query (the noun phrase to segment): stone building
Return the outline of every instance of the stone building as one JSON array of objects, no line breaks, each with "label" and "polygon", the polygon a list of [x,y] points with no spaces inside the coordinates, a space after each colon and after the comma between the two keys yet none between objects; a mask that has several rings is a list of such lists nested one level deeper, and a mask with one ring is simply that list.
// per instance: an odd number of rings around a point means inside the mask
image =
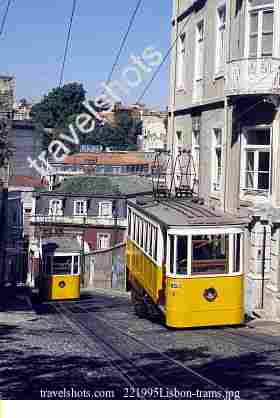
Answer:
[{"label": "stone building", "polygon": [[167,112],[154,111],[146,109],[141,112],[142,128],[142,135],[139,136],[139,149],[145,152],[149,152],[157,150],[165,150],[167,145],[167,128],[166,123],[168,116]]},{"label": "stone building", "polygon": [[32,223],[34,227],[34,234],[31,238],[30,246],[34,253],[39,249],[39,240],[50,237],[80,237],[89,247],[90,251],[107,249],[125,241],[127,225],[127,199],[134,197],[152,193],[152,185],[147,179],[134,176],[125,177],[121,176],[99,176],[97,177],[74,177],[65,181],[61,186],[54,191],[45,191],[35,192],[33,196]]},{"label": "stone building", "polygon": [[213,208],[218,207],[228,212],[248,215],[250,220],[247,231],[246,262],[246,305],[249,312],[260,309],[261,314],[271,318],[280,317],[280,159],[280,0],[173,0],[172,39],[175,45],[172,52],[171,71],[169,127],[169,147],[175,155],[180,148],[191,148],[199,176],[200,195]]}]

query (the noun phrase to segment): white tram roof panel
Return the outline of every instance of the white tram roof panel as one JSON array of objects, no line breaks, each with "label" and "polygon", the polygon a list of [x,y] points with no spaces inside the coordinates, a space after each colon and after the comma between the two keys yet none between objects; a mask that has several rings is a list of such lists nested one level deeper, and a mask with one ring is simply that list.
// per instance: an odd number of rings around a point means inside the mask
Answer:
[{"label": "white tram roof panel", "polygon": [[238,226],[248,224],[249,220],[248,218],[236,216],[216,210],[211,209],[205,205],[198,204],[193,202],[189,199],[171,199],[165,198],[160,201],[156,201],[146,197],[147,198],[129,200],[130,205],[148,217],[161,224],[174,227],[199,226]]}]

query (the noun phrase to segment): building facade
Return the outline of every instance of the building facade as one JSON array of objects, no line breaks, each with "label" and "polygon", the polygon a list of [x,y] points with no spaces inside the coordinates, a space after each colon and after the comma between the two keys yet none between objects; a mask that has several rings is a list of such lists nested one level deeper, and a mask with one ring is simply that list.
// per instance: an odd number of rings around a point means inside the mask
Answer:
[{"label": "building facade", "polygon": [[139,147],[141,151],[147,152],[151,152],[157,150],[165,150],[167,146],[167,122],[168,116],[167,112],[159,112],[147,110],[143,110],[141,113],[142,127],[142,135],[139,136]]},{"label": "building facade", "polygon": [[34,234],[31,240],[31,246],[35,253],[40,240],[51,236],[74,238],[78,236],[88,245],[90,251],[107,249],[125,241],[127,225],[127,199],[134,197],[152,193],[152,184],[147,180],[136,176],[124,177],[120,176],[108,177],[76,177],[65,181],[59,188],[52,192],[35,192],[33,196],[32,223],[34,227]]},{"label": "building facade", "polygon": [[169,131],[168,145],[175,156],[180,148],[189,148],[192,152],[198,173],[200,194],[211,207],[218,207],[227,212],[249,215],[246,252],[246,298],[247,310],[251,312],[260,309],[262,314],[272,318],[280,317],[280,233],[279,229],[280,211],[280,61],[280,0],[175,0],[173,4],[172,35],[173,48],[171,68]]},{"label": "building facade", "polygon": [[5,217],[6,221],[6,225],[3,225],[4,211],[5,209],[3,203],[5,198],[0,192],[0,217],[1,221],[0,234],[0,286],[15,285],[18,283],[24,283],[27,276],[27,245],[23,235],[23,211],[21,195],[19,192],[13,191],[8,192],[7,213]]}]

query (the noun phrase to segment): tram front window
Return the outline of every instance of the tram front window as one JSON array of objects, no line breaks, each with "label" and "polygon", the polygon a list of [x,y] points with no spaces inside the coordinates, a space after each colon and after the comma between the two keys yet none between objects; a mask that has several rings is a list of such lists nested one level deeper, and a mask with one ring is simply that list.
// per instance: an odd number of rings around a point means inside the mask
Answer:
[{"label": "tram front window", "polygon": [[72,266],[72,256],[55,256],[53,259],[53,274],[56,275],[69,275],[71,274]]},{"label": "tram front window", "polygon": [[177,274],[182,275],[187,275],[188,273],[188,237],[186,236],[178,236],[177,239],[177,269],[176,267]]},{"label": "tram front window", "polygon": [[198,235],[192,237],[192,273],[196,275],[215,274],[229,274],[229,267],[228,258],[229,248],[228,243],[229,239],[228,235]]}]

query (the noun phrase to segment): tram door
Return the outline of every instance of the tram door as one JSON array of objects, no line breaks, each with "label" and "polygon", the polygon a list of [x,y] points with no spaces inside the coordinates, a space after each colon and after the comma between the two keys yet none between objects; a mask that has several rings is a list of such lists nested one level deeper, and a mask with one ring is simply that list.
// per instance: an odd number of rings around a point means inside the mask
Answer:
[{"label": "tram door", "polygon": [[78,299],[80,296],[80,254],[58,254],[45,254],[43,261],[43,272],[41,280],[40,293],[41,297],[45,300],[57,300]]}]

